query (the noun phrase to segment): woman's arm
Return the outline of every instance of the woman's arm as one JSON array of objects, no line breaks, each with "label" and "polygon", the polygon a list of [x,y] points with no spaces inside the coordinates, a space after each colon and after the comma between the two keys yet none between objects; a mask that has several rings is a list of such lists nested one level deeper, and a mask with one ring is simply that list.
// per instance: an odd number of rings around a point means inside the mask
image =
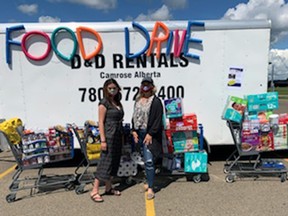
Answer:
[{"label": "woman's arm", "polygon": [[139,139],[138,140],[138,135],[135,129],[134,118],[133,118],[135,111],[136,102],[135,101],[133,109],[133,113],[131,122],[132,128],[131,127],[133,138],[135,143],[138,143]]},{"label": "woman's arm", "polygon": [[100,104],[98,107],[98,120],[100,136],[101,144],[101,150],[105,151],[107,150],[107,146],[105,133],[104,128],[104,123],[107,109],[106,108],[104,105]]},{"label": "woman's arm", "polygon": [[154,98],[154,99],[151,105],[150,113],[148,123],[148,131],[147,131],[152,137],[156,134],[160,132],[158,131],[162,129],[163,107],[161,100],[158,98]]}]

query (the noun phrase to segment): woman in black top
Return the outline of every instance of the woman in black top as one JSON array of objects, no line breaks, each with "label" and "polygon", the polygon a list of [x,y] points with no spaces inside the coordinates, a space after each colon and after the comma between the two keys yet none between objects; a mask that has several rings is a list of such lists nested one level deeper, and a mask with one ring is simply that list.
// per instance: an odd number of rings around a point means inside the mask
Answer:
[{"label": "woman in black top", "polygon": [[121,97],[120,88],[119,84],[113,79],[109,79],[104,83],[103,90],[104,94],[104,98],[100,102],[98,108],[98,115],[99,127],[101,142],[101,153],[100,160],[97,166],[95,177],[94,186],[90,195],[92,200],[96,202],[104,202],[99,192],[99,187],[100,181],[105,181],[105,195],[114,195],[118,196],[122,194],[117,190],[112,187],[111,180],[113,176],[117,176],[118,169],[119,167],[121,154],[122,144],[122,135],[123,131],[122,124],[124,113],[122,105],[120,101]]},{"label": "woman in black top", "polygon": [[155,197],[153,189],[155,170],[154,163],[156,158],[158,158],[162,152],[162,126],[163,106],[161,100],[155,95],[156,91],[153,80],[149,77],[145,77],[141,83],[140,92],[135,102],[132,123],[133,137],[135,142],[142,148],[145,165],[145,169],[147,180],[147,199],[152,199]]}]

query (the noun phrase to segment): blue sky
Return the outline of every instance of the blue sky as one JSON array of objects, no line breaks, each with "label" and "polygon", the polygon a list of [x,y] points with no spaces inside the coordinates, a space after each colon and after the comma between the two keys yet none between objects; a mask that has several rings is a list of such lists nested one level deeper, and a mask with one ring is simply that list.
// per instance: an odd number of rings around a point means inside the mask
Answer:
[{"label": "blue sky", "polygon": [[272,39],[271,48],[284,49],[288,48],[286,37],[288,33],[288,7],[287,0],[194,0],[98,0],[17,0],[11,1],[9,0],[2,4],[0,10],[0,23],[13,22],[78,22],[86,22],[130,20],[142,21],[143,20],[182,20],[237,19],[272,19]]},{"label": "blue sky", "polygon": [[199,20],[236,19],[240,20],[259,19],[269,19],[272,21],[270,62],[273,62],[276,75],[280,79],[284,79],[288,78],[288,57],[288,0],[157,0],[62,0],[5,0],[5,5],[3,0],[0,10],[0,23],[15,22],[19,23],[30,22],[88,22],[111,21],[134,21],[152,20],[156,21],[175,20]]},{"label": "blue sky", "polygon": [[[16,0],[12,1],[8,1],[3,5],[1,7],[0,21],[3,22],[15,21],[28,22],[38,22],[38,18],[41,16],[47,16],[61,19],[62,22],[77,21],[110,21],[131,19],[136,19],[141,14],[147,15],[155,13],[158,10],[164,5],[168,8],[171,19],[220,19],[229,8],[234,7],[239,3],[248,1],[238,0],[217,0],[213,1],[209,0],[174,0],[172,1],[152,0],[76,0]],[[165,12],[162,12],[163,18],[165,17]],[[24,7],[26,4],[26,10]]]}]

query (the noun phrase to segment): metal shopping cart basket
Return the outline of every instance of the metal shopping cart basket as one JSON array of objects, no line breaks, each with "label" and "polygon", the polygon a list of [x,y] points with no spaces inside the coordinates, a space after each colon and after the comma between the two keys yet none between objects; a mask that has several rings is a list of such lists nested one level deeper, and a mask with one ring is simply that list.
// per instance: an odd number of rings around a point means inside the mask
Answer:
[{"label": "metal shopping cart basket", "polygon": [[[48,134],[41,132],[33,132],[26,134],[21,134],[21,142],[17,144],[11,143],[7,135],[2,131],[0,131],[7,140],[12,153],[15,158],[17,165],[16,171],[12,178],[12,182],[9,187],[11,193],[6,196],[6,201],[9,203],[16,201],[16,195],[18,191],[26,190],[30,190],[30,196],[37,193],[49,190],[63,188],[68,189],[66,190],[74,189],[75,175],[53,175],[55,174],[44,175],[44,166],[50,163],[66,160],[73,158],[74,151],[73,144],[73,137],[69,130],[65,131],[61,131],[56,128],[50,128]],[[37,175],[22,177],[27,170],[34,170],[38,170]]]},{"label": "metal shopping cart basket", "polygon": [[[76,194],[82,194],[86,185],[94,182],[95,178],[95,174],[96,168],[100,158],[101,146],[100,137],[98,127],[94,121],[88,120],[84,123],[84,127],[80,127],[74,124],[71,124],[74,133],[79,143],[82,153],[84,157],[75,170],[75,174],[77,175],[77,184],[75,188]],[[119,169],[117,175],[120,178],[125,178],[126,184],[132,184],[133,181],[142,181],[142,178],[135,178],[138,173],[138,167],[141,162],[144,164],[141,160],[142,159],[138,152],[133,151],[130,131],[130,127],[127,123],[124,128],[124,142],[122,150],[122,155]],[[94,172],[89,169],[91,166],[95,167]]]},{"label": "metal shopping cart basket", "polygon": [[225,179],[227,183],[231,183],[235,181],[236,177],[250,177],[257,178],[261,176],[271,176],[280,177],[281,181],[282,182],[286,181],[287,177],[287,170],[283,163],[274,159],[261,159],[261,151],[252,148],[252,146],[242,142],[241,135],[242,137],[242,123],[238,123],[233,121],[227,120],[227,125],[229,128],[236,148],[229,157],[228,157],[224,166],[224,173],[227,174]]},{"label": "metal shopping cart basket", "polygon": [[84,123],[84,127],[80,127],[72,123],[72,128],[75,135],[79,143],[82,153],[84,157],[78,165],[75,170],[75,174],[77,175],[77,184],[75,188],[76,194],[82,194],[86,185],[94,182],[95,178],[95,171],[91,172],[89,168],[94,165],[97,165],[100,157],[100,151],[101,145],[100,141],[99,132],[95,123],[95,122],[89,120]]},{"label": "metal shopping cart basket", "polygon": [[[200,130],[174,130],[170,129],[166,130],[166,139],[168,148],[163,154],[162,171],[158,175],[179,176],[185,176],[188,181],[193,181],[196,183],[203,181],[209,181],[210,177],[208,171],[208,152],[204,148],[204,131],[203,126],[204,125],[200,124],[196,127]],[[182,133],[187,131],[187,137],[181,137],[177,136],[177,139],[173,139],[173,134]],[[187,146],[194,147],[190,150],[185,150],[183,146]],[[181,146],[178,145],[179,141],[180,141]],[[166,153],[168,149],[171,152]],[[191,142],[191,136],[193,141]]]}]

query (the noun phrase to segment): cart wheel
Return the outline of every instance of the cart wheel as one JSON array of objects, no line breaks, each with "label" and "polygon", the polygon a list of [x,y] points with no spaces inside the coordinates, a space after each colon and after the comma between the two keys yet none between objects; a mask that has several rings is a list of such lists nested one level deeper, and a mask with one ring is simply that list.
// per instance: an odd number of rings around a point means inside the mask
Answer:
[{"label": "cart wheel", "polygon": [[19,184],[20,183],[16,182],[15,183],[11,185],[10,190],[15,191],[19,188]]},{"label": "cart wheel", "polygon": [[201,180],[201,174],[197,174],[199,175],[195,175],[193,176],[193,180],[195,183],[199,183]]},{"label": "cart wheel", "polygon": [[75,188],[75,184],[71,183],[68,184],[68,186],[67,184],[65,189],[68,191],[74,190]]},{"label": "cart wheel", "polygon": [[76,186],[75,191],[76,194],[78,195],[83,193],[84,191],[84,186],[80,185],[81,186]]},{"label": "cart wheel", "polygon": [[193,179],[194,175],[190,174],[187,174],[186,177],[186,181],[190,182],[188,181],[195,181]]},{"label": "cart wheel", "polygon": [[132,185],[133,183],[132,177],[128,177],[125,181],[127,185]]},{"label": "cart wheel", "polygon": [[206,182],[210,180],[210,177],[208,173],[205,173],[201,174],[201,181],[205,181]]},{"label": "cart wheel", "polygon": [[225,179],[227,183],[233,183],[234,181],[235,180],[233,175],[227,175]]},{"label": "cart wheel", "polygon": [[282,173],[281,176],[281,182],[285,182],[287,178],[287,173]]},{"label": "cart wheel", "polygon": [[229,172],[229,168],[228,167],[224,167],[223,169],[223,173],[226,174],[230,173]]},{"label": "cart wheel", "polygon": [[12,193],[13,194],[8,194],[6,197],[6,201],[9,203],[11,203],[15,201],[16,199],[16,194]]},{"label": "cart wheel", "polygon": [[160,172],[161,174],[161,169],[160,168],[156,168],[155,170],[155,174],[158,175]]}]

